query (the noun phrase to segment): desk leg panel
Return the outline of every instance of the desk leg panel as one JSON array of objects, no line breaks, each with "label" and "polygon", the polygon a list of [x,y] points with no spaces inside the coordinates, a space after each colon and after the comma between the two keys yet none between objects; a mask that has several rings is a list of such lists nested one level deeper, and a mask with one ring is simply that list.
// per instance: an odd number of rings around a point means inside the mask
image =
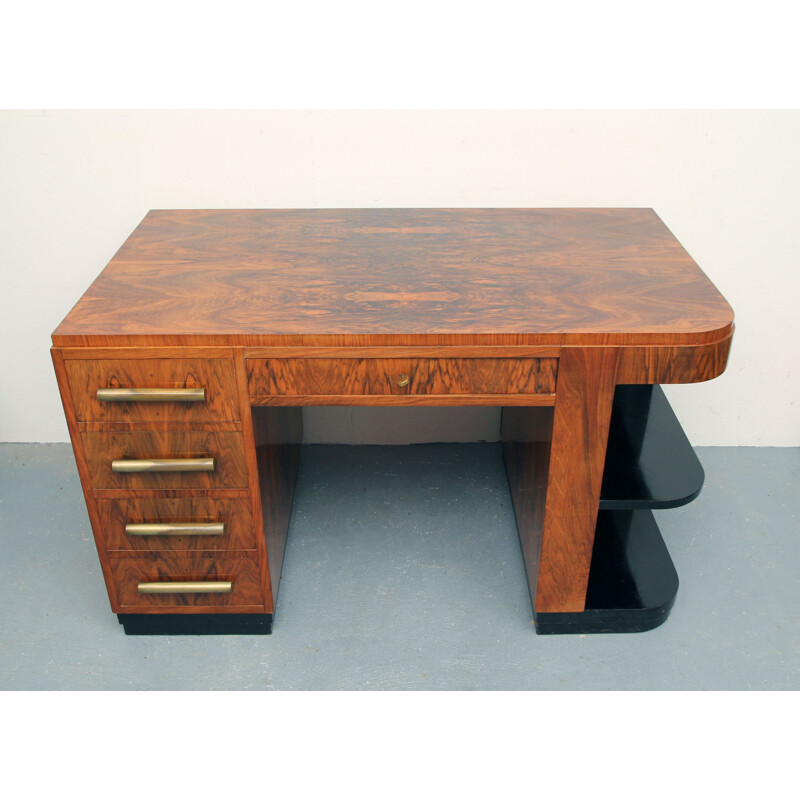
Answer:
[{"label": "desk leg panel", "polygon": [[281,569],[289,523],[302,441],[302,409],[298,407],[250,408],[244,351],[240,349],[235,356],[237,379],[243,424],[245,455],[249,478],[249,486],[266,609],[275,612]]},{"label": "desk leg panel", "polygon": [[503,446],[503,456],[532,603],[536,595],[540,561],[545,503],[553,425],[553,409],[540,407],[502,407],[501,434]]},{"label": "desk leg panel", "polygon": [[263,537],[266,545],[273,606],[277,602],[279,584],[298,470],[302,437],[302,409],[298,407],[253,408],[254,437],[259,481],[259,495],[263,521]]},{"label": "desk leg panel", "polygon": [[618,351],[612,348],[565,348],[562,352],[557,385],[552,437],[534,608],[537,613],[583,612],[585,604],[617,373]]},{"label": "desk leg panel", "polygon": [[642,509],[603,511],[599,513],[585,607],[585,611],[574,613],[534,613],[536,629],[539,634],[636,633],[650,630],[665,622],[674,603],[679,585],[678,575],[651,511]]}]

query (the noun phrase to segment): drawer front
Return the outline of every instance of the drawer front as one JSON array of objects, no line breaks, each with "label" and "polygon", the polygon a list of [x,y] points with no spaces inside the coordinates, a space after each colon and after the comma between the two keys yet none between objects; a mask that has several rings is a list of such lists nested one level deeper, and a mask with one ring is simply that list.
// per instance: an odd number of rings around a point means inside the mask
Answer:
[{"label": "drawer front", "polygon": [[555,393],[558,358],[547,358],[369,359],[247,359],[249,390],[250,396],[368,395],[504,394],[524,394]]},{"label": "drawer front", "polygon": [[178,610],[182,608],[263,607],[258,565],[255,559],[244,557],[221,557],[207,558],[168,554],[146,557],[126,557],[110,554],[110,561],[120,605],[127,610],[136,609],[168,608]]},{"label": "drawer front", "polygon": [[251,359],[247,361],[250,394],[263,396],[274,395],[288,396],[319,395],[368,395],[407,394],[421,391],[427,372],[423,359]]},{"label": "drawer front", "polygon": [[249,498],[215,498],[207,497],[98,499],[97,503],[106,549],[110,551],[217,550],[254,550],[256,547]]},{"label": "drawer front", "polygon": [[[184,422],[239,421],[238,396],[232,359],[150,359],[102,360],[66,360],[65,365],[78,421],[103,422],[142,422],[177,421]],[[122,390],[136,390],[131,400]],[[147,389],[161,390],[152,396],[145,393]],[[98,389],[104,397],[98,399]]]},{"label": "drawer front", "polygon": [[[96,489],[241,489],[248,486],[243,447],[242,434],[238,432],[204,431],[85,431],[81,434],[85,450],[92,486]],[[151,466],[159,471],[127,472],[114,471],[113,465],[116,461],[118,470],[129,467],[124,462],[152,460],[165,459],[175,463]],[[208,459],[213,459],[213,470],[207,470]],[[187,459],[197,460],[194,463],[186,464]],[[178,471],[187,468],[191,471]]]},{"label": "drawer front", "polygon": [[436,394],[535,394],[555,392],[558,358],[488,358],[466,359],[430,359],[427,364],[428,373],[425,385],[427,393]]}]

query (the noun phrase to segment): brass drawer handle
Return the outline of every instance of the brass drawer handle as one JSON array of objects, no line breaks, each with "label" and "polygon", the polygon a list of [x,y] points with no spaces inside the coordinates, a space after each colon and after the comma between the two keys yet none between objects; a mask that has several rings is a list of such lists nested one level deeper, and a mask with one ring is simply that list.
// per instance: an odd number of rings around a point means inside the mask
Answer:
[{"label": "brass drawer handle", "polygon": [[401,374],[397,381],[397,385],[402,388],[408,386],[410,382],[410,377],[406,374]]},{"label": "brass drawer handle", "polygon": [[171,472],[204,472],[215,471],[215,458],[188,458],[166,459],[125,459],[113,460],[111,466],[112,471],[116,473],[148,473]]},{"label": "brass drawer handle", "polygon": [[170,594],[193,593],[211,593],[216,594],[232,592],[232,581],[219,581],[217,582],[142,582],[138,584],[138,591],[142,594]]},{"label": "brass drawer handle", "polygon": [[105,402],[127,402],[131,401],[142,402],[205,402],[205,388],[178,388],[174,389],[152,388],[99,388],[97,392],[97,400]]},{"label": "brass drawer handle", "polygon": [[142,523],[131,523],[125,525],[125,534],[133,536],[152,536],[175,535],[203,536],[210,535],[223,535],[225,531],[225,523],[219,522],[217,523],[162,523],[158,524]]}]

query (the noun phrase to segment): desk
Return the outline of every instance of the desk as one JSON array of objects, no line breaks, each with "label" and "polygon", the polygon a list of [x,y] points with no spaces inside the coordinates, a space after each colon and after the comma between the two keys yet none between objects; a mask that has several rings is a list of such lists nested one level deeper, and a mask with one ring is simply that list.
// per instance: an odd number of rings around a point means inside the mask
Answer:
[{"label": "desk", "polygon": [[671,507],[693,499],[702,486],[702,471],[658,384],[707,381],[724,371],[733,331],[732,309],[652,210],[644,209],[373,209],[365,210],[151,210],[53,334],[52,357],[110,604],[127,633],[271,632],[301,443],[303,405],[501,405],[504,456],[538,633],[647,630],[665,620],[677,592],[677,576],[649,509]]}]

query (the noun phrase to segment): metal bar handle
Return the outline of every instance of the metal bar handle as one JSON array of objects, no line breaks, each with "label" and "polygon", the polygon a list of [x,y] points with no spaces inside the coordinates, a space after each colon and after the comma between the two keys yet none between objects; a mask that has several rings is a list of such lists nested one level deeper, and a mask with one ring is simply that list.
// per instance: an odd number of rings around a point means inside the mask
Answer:
[{"label": "metal bar handle", "polygon": [[111,466],[112,471],[116,473],[149,473],[172,472],[210,472],[215,470],[215,460],[212,456],[208,458],[183,458],[161,459],[121,459],[113,460]]},{"label": "metal bar handle", "polygon": [[223,535],[225,531],[225,522],[216,522],[214,523],[130,523],[125,525],[125,534],[132,536],[148,536],[181,535],[196,536]]},{"label": "metal bar handle", "polygon": [[176,388],[172,389],[158,388],[98,388],[97,393],[97,400],[104,402],[205,402],[205,388]]},{"label": "metal bar handle", "polygon": [[204,582],[140,582],[138,585],[138,591],[142,594],[158,594],[209,593],[216,594],[232,592],[232,581],[210,581]]}]

